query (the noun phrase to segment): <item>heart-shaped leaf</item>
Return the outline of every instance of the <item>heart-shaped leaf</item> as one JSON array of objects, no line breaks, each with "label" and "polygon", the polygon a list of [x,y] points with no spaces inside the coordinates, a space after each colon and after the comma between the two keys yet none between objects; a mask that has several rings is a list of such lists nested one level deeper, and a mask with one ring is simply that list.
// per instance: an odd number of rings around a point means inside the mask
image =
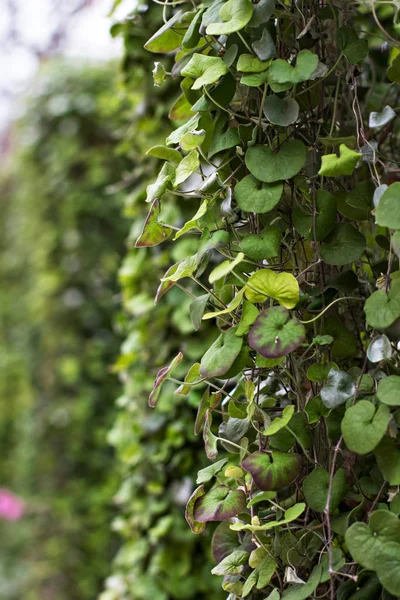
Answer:
[{"label": "heart-shaped leaf", "polygon": [[271,211],[279,202],[282,195],[283,187],[283,183],[279,182],[273,183],[263,183],[256,179],[253,175],[249,174],[242,179],[235,187],[235,198],[240,208],[246,212],[263,213]]},{"label": "heart-shaped leaf", "polygon": [[176,170],[174,166],[167,161],[163,166],[158,175],[156,181],[152,184],[148,185],[146,189],[147,196],[146,197],[146,202],[152,202],[157,199],[160,199],[167,189],[172,187],[172,183],[175,178],[175,174]]},{"label": "heart-shaped leaf", "polygon": [[337,223],[333,230],[325,240],[320,249],[321,258],[328,264],[335,265],[343,265],[348,264],[358,259],[364,251],[366,246],[366,239],[358,230],[348,223]]},{"label": "heart-shaped leaf", "polygon": [[148,51],[156,53],[167,53],[179,47],[184,36],[176,26],[181,20],[183,13],[179,11],[161,27],[146,43],[144,47]]},{"label": "heart-shaped leaf", "polygon": [[274,419],[268,427],[264,430],[264,435],[269,436],[273,435],[286,426],[289,422],[294,414],[295,408],[292,404],[283,408],[282,416]]},{"label": "heart-shaped leaf", "polygon": [[244,28],[249,22],[253,13],[253,6],[250,0],[227,0],[229,1],[223,4],[219,11],[219,16],[223,22],[213,22],[208,25],[206,31],[207,35],[228,35]]},{"label": "heart-shaped leaf", "polygon": [[377,335],[371,342],[368,347],[367,352],[367,356],[369,360],[373,363],[377,363],[391,358],[392,354],[392,349],[390,341],[386,335]]},{"label": "heart-shaped leaf", "polygon": [[392,595],[397,596],[400,588],[400,543],[390,542],[383,546],[381,552],[376,559],[376,570],[380,581],[385,589]]},{"label": "heart-shaped leaf", "polygon": [[344,175],[351,175],[353,172],[362,155],[348,148],[345,144],[340,144],[340,154],[339,158],[336,154],[331,154],[322,156],[322,164],[318,174],[329,177],[334,177]]},{"label": "heart-shaped leaf", "polygon": [[176,169],[176,173],[174,183],[174,187],[178,186],[182,183],[197,170],[200,165],[199,155],[197,150],[193,150],[183,158]]},{"label": "heart-shaped leaf", "polygon": [[[335,225],[336,221],[337,204],[334,196],[328,192],[319,189],[315,196],[315,207],[316,211],[315,224],[315,239],[319,241],[324,239],[331,232]],[[314,239],[314,225],[313,208],[311,202],[305,206],[295,205],[293,212],[293,222],[296,229],[302,236],[308,239]]]},{"label": "heart-shaped leaf", "polygon": [[268,21],[274,12],[276,7],[276,0],[261,0],[253,5],[253,14],[249,24],[250,27],[258,27],[259,25]]},{"label": "heart-shaped leaf", "polygon": [[153,388],[150,394],[148,402],[150,407],[154,408],[156,404],[160,394],[162,384],[171,372],[179,365],[183,358],[182,352],[179,352],[175,358],[167,365],[161,368],[158,372],[155,380],[153,386]]},{"label": "heart-shaped leaf", "polygon": [[171,227],[158,221],[158,219],[160,212],[160,203],[157,198],[153,203],[148,214],[141,233],[135,243],[135,247],[150,247],[158,245],[167,239],[170,235],[172,231]]},{"label": "heart-shaped leaf", "polygon": [[215,475],[219,473],[228,461],[229,459],[225,458],[211,464],[204,468],[198,471],[196,481],[197,485],[208,483]]},{"label": "heart-shaped leaf", "polygon": [[238,489],[232,490],[225,486],[217,486],[210,491],[204,496],[197,499],[194,506],[194,516],[195,520],[201,523],[212,521],[223,521],[239,514],[246,507],[246,495],[242,490]]},{"label": "heart-shaped leaf", "polygon": [[259,73],[264,71],[269,68],[270,61],[263,61],[256,57],[252,54],[242,54],[239,58],[237,64],[237,70],[244,73]]},{"label": "heart-shaped leaf", "polygon": [[392,375],[380,380],[378,385],[377,394],[380,401],[381,402],[387,405],[394,406],[400,406],[400,376]]},{"label": "heart-shaped leaf", "polygon": [[209,281],[211,284],[225,277],[244,259],[244,253],[239,252],[236,257],[232,260],[228,260],[224,261],[215,267],[211,272],[209,276]]},{"label": "heart-shaped leaf", "polygon": [[278,491],[293,482],[296,478],[301,468],[302,460],[300,455],[275,451],[270,454],[258,451],[246,457],[242,463],[242,467],[251,474],[257,487],[262,491],[270,491],[274,490]]},{"label": "heart-shaped leaf", "polygon": [[307,379],[314,382],[318,382],[323,380],[328,379],[329,372],[333,369],[338,369],[337,363],[329,362],[327,363],[315,363],[310,366],[307,371]]},{"label": "heart-shaped leaf", "polygon": [[220,57],[216,57],[195,53],[182,71],[182,75],[191,77],[195,80],[192,86],[194,90],[200,89],[204,86],[214,83],[220,79],[224,75],[228,72],[228,68],[224,62]]},{"label": "heart-shaped leaf", "polygon": [[385,290],[376,290],[366,301],[364,307],[367,322],[372,327],[380,329],[389,327],[391,325],[400,317],[400,280],[397,280],[392,283],[388,294]]},{"label": "heart-shaped leaf", "polygon": [[278,521],[270,521],[262,525],[241,523],[241,522],[234,523],[230,526],[232,530],[237,531],[251,531],[255,532],[260,531],[267,531],[276,527],[279,527],[286,524],[294,521],[303,513],[306,508],[306,503],[297,503],[286,510],[284,514],[284,518]]},{"label": "heart-shaped leaf", "polygon": [[244,565],[248,563],[249,554],[247,551],[241,550],[236,550],[227,556],[215,567],[211,571],[213,575],[221,576],[228,575],[239,575],[244,569]]},{"label": "heart-shaped leaf", "polygon": [[299,286],[297,281],[293,275],[289,273],[277,273],[270,269],[262,269],[255,272],[248,280],[245,289],[245,294],[248,300],[254,303],[262,303],[266,301],[268,297],[272,298],[278,301],[281,306],[290,309],[297,305],[299,298]]},{"label": "heart-shaped leaf", "polygon": [[[309,507],[316,512],[323,512],[326,506],[328,495],[330,476],[328,472],[321,467],[317,467],[303,480],[303,488],[304,496]],[[343,469],[338,469],[334,475],[332,482],[330,501],[329,509],[331,513],[335,511],[345,496],[348,486],[345,473]]]},{"label": "heart-shaped leaf", "polygon": [[260,313],[249,332],[249,343],[250,347],[256,350],[263,356],[267,358],[277,358],[287,355],[299,346],[303,341],[305,337],[305,329],[303,325],[295,319],[290,319],[288,311],[282,307],[273,307]]},{"label": "heart-shaped leaf", "polygon": [[286,127],[296,122],[299,114],[299,104],[292,98],[288,97],[282,99],[275,95],[271,95],[266,98],[263,107],[263,113],[270,123]]},{"label": "heart-shaped leaf", "polygon": [[388,188],[383,194],[379,201],[375,215],[377,224],[392,229],[400,229],[400,182],[396,182],[391,185]]},{"label": "heart-shaped leaf", "polygon": [[[255,52],[260,60],[266,61],[274,57],[276,53],[276,47],[273,39],[270,33],[266,27],[263,30],[261,39],[258,40],[252,43],[252,47]],[[253,18],[256,10],[261,3],[260,1],[258,4],[254,5]]]},{"label": "heart-shaped leaf", "polygon": [[299,140],[293,140],[283,145],[277,153],[269,147],[261,145],[257,145],[249,147],[246,153],[245,159],[246,165],[252,175],[262,182],[271,183],[292,178],[301,170],[305,163],[307,154],[305,145]]},{"label": "heart-shaped leaf", "polygon": [[342,27],[337,30],[337,42],[340,49],[349,61],[352,64],[356,64],[362,61],[368,54],[368,43],[366,39],[360,39],[354,29],[350,27]]},{"label": "heart-shaped leaf", "polygon": [[236,336],[236,328],[231,328],[228,332],[221,334],[203,356],[201,360],[200,373],[202,377],[217,377],[225,374],[229,369],[241,351],[243,340],[241,337]]},{"label": "heart-shaped leaf", "polygon": [[152,156],[159,159],[168,161],[172,163],[173,165],[177,166],[182,158],[181,154],[177,150],[161,145],[156,145],[147,150],[146,155],[148,156]]},{"label": "heart-shaped leaf", "polygon": [[297,84],[309,80],[318,65],[318,56],[308,50],[301,50],[296,58],[296,64],[294,67],[285,60],[281,59],[274,60],[269,70],[270,80],[275,83],[280,84],[288,83]]},{"label": "heart-shaped leaf", "polygon": [[241,239],[240,247],[244,254],[253,260],[266,260],[278,256],[280,247],[281,235],[281,230],[276,226],[271,226],[260,234],[250,234]]},{"label": "heart-shaped leaf", "polygon": [[361,400],[347,409],[341,424],[341,428],[345,443],[350,450],[362,455],[373,451],[382,439],[386,431],[390,418],[390,411],[387,406],[382,405],[377,408],[370,402],[365,400]]},{"label": "heart-shaped leaf", "polygon": [[390,543],[400,543],[400,520],[392,513],[386,510],[376,510],[371,514],[368,525],[358,522],[350,526],[345,535],[346,544],[353,558],[364,567],[371,570],[376,570],[377,566],[377,559],[385,547]]},{"label": "heart-shaped leaf", "polygon": [[201,485],[192,493],[187,503],[185,513],[185,518],[191,529],[194,534],[199,534],[203,532],[206,526],[205,523],[201,523],[195,520],[194,515],[194,507],[196,500],[200,498],[205,495],[204,487],[205,486]]},{"label": "heart-shaped leaf", "polygon": [[355,385],[350,375],[343,371],[333,368],[329,371],[327,382],[322,389],[320,395],[323,402],[326,407],[332,409],[346,402],[349,398],[353,396],[355,391]]},{"label": "heart-shaped leaf", "polygon": [[395,440],[389,436],[385,436],[376,448],[375,447],[374,453],[376,457],[378,466],[385,480],[388,481],[391,486],[400,485],[400,450]]}]

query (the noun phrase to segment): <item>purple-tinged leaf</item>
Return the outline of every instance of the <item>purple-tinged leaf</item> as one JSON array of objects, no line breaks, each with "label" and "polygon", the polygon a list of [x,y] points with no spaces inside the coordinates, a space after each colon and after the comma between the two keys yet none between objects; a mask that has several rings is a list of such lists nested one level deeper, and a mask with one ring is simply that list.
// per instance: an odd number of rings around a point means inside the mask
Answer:
[{"label": "purple-tinged leaf", "polygon": [[288,310],[281,306],[277,306],[261,312],[255,321],[249,332],[249,343],[250,347],[257,351],[263,356],[267,358],[278,358],[286,355],[293,351],[304,341],[305,335],[305,328],[297,319],[290,319]]},{"label": "purple-tinged leaf", "polygon": [[200,522],[219,521],[223,521],[239,514],[246,507],[246,495],[241,489],[232,490],[228,487],[224,486],[217,486],[205,495],[196,500],[194,507],[194,516],[195,520]]},{"label": "purple-tinged leaf", "polygon": [[174,264],[168,269],[164,275],[160,284],[157,290],[154,302],[156,304],[165,293],[171,288],[175,285],[175,282],[170,280],[164,280],[168,277],[176,272],[179,266],[183,262],[183,258],[182,260]]},{"label": "purple-tinged leaf", "polygon": [[172,228],[165,224],[157,221],[160,213],[160,203],[158,199],[155,199],[151,206],[150,210],[146,219],[141,233],[135,244],[135,248],[144,247],[150,247],[155,246],[165,241],[170,235],[172,231]]},{"label": "purple-tinged leaf", "polygon": [[216,528],[212,538],[211,548],[214,559],[216,563],[220,563],[224,558],[236,550],[243,550],[249,553],[257,547],[252,540],[252,535],[248,533],[244,533],[240,542],[237,533],[230,528],[230,521],[223,521]]},{"label": "purple-tinged leaf", "polygon": [[262,491],[268,491],[279,490],[287,486],[295,480],[301,468],[302,462],[301,456],[297,454],[292,454],[275,451],[269,454],[259,451],[257,451],[246,457],[242,463],[242,467],[251,474],[257,487]]},{"label": "purple-tinged leaf", "polygon": [[177,356],[167,365],[161,368],[158,372],[155,380],[153,386],[152,390],[149,397],[149,406],[154,408],[157,402],[161,389],[163,383],[167,377],[177,365],[179,365],[183,358],[182,352],[179,352]]},{"label": "purple-tinged leaf", "polygon": [[185,518],[191,529],[194,534],[200,534],[205,528],[205,523],[201,523],[195,520],[194,515],[194,506],[197,500],[205,495],[204,488],[205,486],[201,485],[194,490],[187,503],[185,513]]}]

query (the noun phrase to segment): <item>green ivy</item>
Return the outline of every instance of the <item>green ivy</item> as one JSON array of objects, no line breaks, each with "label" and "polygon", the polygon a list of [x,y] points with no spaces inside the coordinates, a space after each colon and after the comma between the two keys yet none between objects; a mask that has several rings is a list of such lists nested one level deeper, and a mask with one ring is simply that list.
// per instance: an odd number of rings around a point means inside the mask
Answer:
[{"label": "green ivy", "polygon": [[[398,255],[399,208],[398,157],[398,8],[395,3],[288,0],[217,0],[201,3],[163,4],[163,24],[145,44],[165,76],[154,81],[168,92],[173,82],[180,82],[181,95],[170,103],[174,130],[166,137],[160,170],[147,190],[147,201],[153,203],[140,238],[154,235],[154,207],[164,215],[151,242],[159,245],[176,228],[175,257],[166,267],[157,298],[166,311],[179,293],[184,330],[165,357],[150,397],[151,407],[164,396],[180,412],[182,385],[189,405],[202,393],[194,430],[202,431],[206,456],[215,464],[199,474],[199,484],[187,503],[187,522],[202,539],[217,520],[211,546],[217,566],[213,569],[229,598],[302,600],[309,597],[389,599],[397,595],[400,581],[399,496],[399,384],[398,349],[400,317]],[[178,202],[191,214],[186,222],[170,213]],[[204,326],[215,323],[210,343],[203,347]],[[162,419],[164,402],[159,401],[155,414]],[[156,365],[158,354],[150,351],[149,365]],[[175,400],[170,391],[174,384],[180,385]],[[156,446],[158,453],[168,439],[167,434]],[[193,335],[197,357],[191,356]]]}]

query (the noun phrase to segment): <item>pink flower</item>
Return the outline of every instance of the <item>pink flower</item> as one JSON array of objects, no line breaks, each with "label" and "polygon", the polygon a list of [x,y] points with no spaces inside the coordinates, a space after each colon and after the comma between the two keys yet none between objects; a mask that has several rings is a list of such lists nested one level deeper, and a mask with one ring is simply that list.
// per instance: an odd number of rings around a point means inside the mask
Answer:
[{"label": "pink flower", "polygon": [[0,488],[0,518],[10,521],[14,521],[18,520],[23,516],[24,512],[24,505],[23,501],[7,489]]}]

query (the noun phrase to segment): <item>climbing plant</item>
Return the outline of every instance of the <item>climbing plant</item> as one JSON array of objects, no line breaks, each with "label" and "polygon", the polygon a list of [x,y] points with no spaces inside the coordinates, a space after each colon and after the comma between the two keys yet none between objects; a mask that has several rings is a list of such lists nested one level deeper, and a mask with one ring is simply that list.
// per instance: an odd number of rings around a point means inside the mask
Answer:
[{"label": "climbing plant", "polygon": [[[195,435],[202,436],[209,465],[198,472],[197,485],[187,504],[186,519],[194,534],[201,538],[214,527],[211,546],[216,565],[211,572],[220,577],[229,599],[386,598],[397,597],[400,581],[400,460],[399,437],[400,373],[398,362],[400,311],[400,283],[398,265],[400,242],[400,187],[397,148],[399,136],[398,106],[400,73],[399,2],[320,0],[217,0],[203,2],[161,2],[164,24],[144,44],[154,58],[154,82],[157,87],[179,82],[181,94],[170,101],[170,118],[175,122],[163,145],[157,144],[146,151],[163,165],[147,190],[148,214],[135,245],[148,248],[170,241],[187,252],[169,263],[156,294],[157,305],[168,306],[179,290],[188,294],[181,306],[182,323],[189,315],[193,326],[172,341],[175,348],[155,378],[149,401],[161,420],[164,401],[181,404],[183,394],[189,404],[202,394],[194,426]],[[170,213],[176,201],[192,214],[183,222]],[[202,330],[212,322],[213,342],[202,350]],[[194,363],[187,344],[192,335],[202,353]],[[182,364],[192,359],[182,378]],[[154,447],[159,453],[168,437]]]}]

